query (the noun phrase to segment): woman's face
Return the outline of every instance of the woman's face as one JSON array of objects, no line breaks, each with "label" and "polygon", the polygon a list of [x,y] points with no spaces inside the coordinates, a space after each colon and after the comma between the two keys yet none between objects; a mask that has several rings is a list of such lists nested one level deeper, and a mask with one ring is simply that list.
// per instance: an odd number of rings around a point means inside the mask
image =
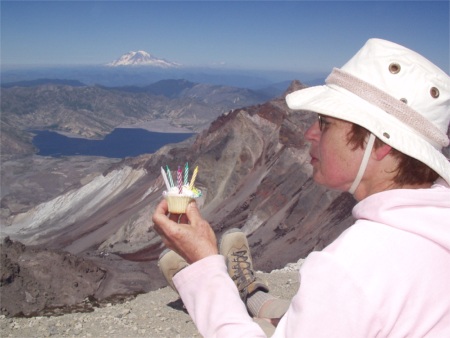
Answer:
[{"label": "woman's face", "polygon": [[319,121],[317,121],[305,132],[305,137],[311,144],[310,150],[311,164],[313,167],[313,177],[316,182],[333,190],[348,191],[356,176],[364,151],[360,148],[354,150],[348,143],[348,135],[351,129],[352,123],[327,116],[319,115]]}]

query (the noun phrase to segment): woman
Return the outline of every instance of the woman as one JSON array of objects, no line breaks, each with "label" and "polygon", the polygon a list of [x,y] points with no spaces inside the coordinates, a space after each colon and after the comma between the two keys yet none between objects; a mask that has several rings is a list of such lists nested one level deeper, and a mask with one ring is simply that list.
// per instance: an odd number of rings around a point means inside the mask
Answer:
[{"label": "woman", "polygon": [[[301,90],[286,96],[287,105],[294,110],[306,110],[318,113],[318,119],[304,135],[311,144],[310,154],[314,181],[331,189],[351,192],[358,202],[353,211],[356,222],[321,252],[313,252],[306,259],[300,270],[301,286],[274,331],[273,337],[323,337],[424,336],[437,337],[450,336],[450,163],[440,151],[449,144],[447,134],[450,118],[450,77],[422,56],[402,46],[381,39],[371,39],[340,69],[334,69],[326,81],[326,85]],[[251,318],[244,303],[231,276],[237,273],[251,278],[252,273],[239,267],[251,265],[250,253],[246,251],[247,264],[232,264],[231,254],[219,255],[215,236],[207,221],[202,218],[195,204],[191,202],[186,211],[186,224],[177,224],[175,216],[167,217],[167,204],[162,200],[153,216],[155,227],[167,246],[177,252],[187,262],[181,271],[173,270],[173,282],[201,334],[207,337],[265,337],[265,332]],[[255,287],[243,299],[248,303],[248,295],[265,293],[264,287]],[[251,288],[259,282],[252,279],[244,288]]]}]

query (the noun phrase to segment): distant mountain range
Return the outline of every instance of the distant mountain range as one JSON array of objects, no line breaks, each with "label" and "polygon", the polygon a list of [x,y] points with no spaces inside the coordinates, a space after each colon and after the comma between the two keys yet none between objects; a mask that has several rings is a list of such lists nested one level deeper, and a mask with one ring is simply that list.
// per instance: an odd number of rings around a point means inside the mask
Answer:
[{"label": "distant mountain range", "polygon": [[258,92],[243,88],[195,83],[185,80],[163,80],[144,87],[133,86],[121,87],[87,86],[77,81],[63,80],[43,80],[18,82],[3,86],[1,92],[2,99],[0,103],[1,113],[1,155],[23,155],[35,152],[31,144],[30,129],[54,130],[93,139],[102,138],[120,125],[143,125],[155,120],[164,121],[168,126],[198,132],[207,127],[212,120],[229,110],[264,102],[271,97],[265,92]]},{"label": "distant mountain range", "polygon": [[[108,64],[97,65],[37,66],[1,66],[0,82],[2,87],[10,87],[18,84],[22,86],[27,85],[35,85],[34,81],[47,82],[51,80],[78,81],[86,85],[98,85],[111,87],[126,86],[145,86],[162,80],[173,79],[184,79],[191,82],[230,86],[257,90],[282,84],[283,90],[295,79],[300,80],[308,86],[323,84],[328,72],[302,72],[282,70],[234,69],[215,67],[190,67],[184,66],[152,56],[147,58],[133,51]],[[133,57],[130,53],[136,53]]]},{"label": "distant mountain range", "polygon": [[131,51],[123,55],[119,58],[110,63],[107,64],[107,66],[115,67],[122,66],[148,66],[164,68],[171,68],[180,66],[179,64],[162,59],[156,57],[147,52],[140,50],[142,51]]},{"label": "distant mountain range", "polygon": [[87,85],[77,80],[55,79],[48,79],[44,78],[42,79],[38,79],[23,81],[12,82],[6,83],[1,85],[2,88],[21,87],[32,87],[42,85],[64,85],[76,87],[86,86]]}]

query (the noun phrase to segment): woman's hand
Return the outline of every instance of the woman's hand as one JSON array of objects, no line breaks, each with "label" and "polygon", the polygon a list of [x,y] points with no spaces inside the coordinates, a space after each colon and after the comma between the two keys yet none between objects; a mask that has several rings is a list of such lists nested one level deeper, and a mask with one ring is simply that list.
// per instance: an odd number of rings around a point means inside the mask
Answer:
[{"label": "woman's hand", "polygon": [[166,200],[162,200],[157,207],[153,215],[152,220],[154,223],[154,228],[161,237],[165,245],[179,254],[190,264],[208,256],[218,254],[217,242],[216,237],[209,223],[203,219],[199,212],[196,202],[190,202],[186,210],[186,214],[179,215],[175,214],[168,216],[168,206]]}]

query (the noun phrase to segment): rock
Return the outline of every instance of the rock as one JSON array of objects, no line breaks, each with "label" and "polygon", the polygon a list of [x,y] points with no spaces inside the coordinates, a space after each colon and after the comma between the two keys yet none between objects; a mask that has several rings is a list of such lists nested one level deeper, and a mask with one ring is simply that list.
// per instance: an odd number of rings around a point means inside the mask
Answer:
[{"label": "rock", "polygon": [[72,308],[86,309],[85,299],[94,295],[105,277],[105,272],[91,261],[64,252],[39,248],[30,248],[6,238],[0,246],[2,273],[0,291],[2,302],[1,313],[6,316],[30,316],[40,314],[58,313],[58,308],[68,312]]}]

